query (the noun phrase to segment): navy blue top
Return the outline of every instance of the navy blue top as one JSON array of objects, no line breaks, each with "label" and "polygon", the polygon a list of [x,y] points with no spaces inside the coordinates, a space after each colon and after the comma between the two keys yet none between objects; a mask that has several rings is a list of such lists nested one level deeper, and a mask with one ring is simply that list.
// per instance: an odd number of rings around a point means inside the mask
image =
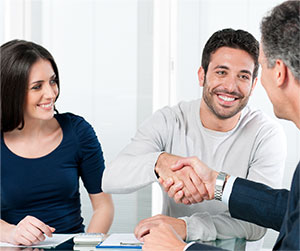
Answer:
[{"label": "navy blue top", "polygon": [[50,153],[42,157],[30,159],[18,156],[9,150],[5,144],[1,134],[1,219],[12,224],[16,224],[26,216],[29,215],[34,216],[50,226],[56,228],[56,233],[75,233],[84,231],[83,218],[81,217],[79,185],[79,177],[81,177],[85,187],[90,194],[94,194],[102,192],[101,187],[101,181],[104,168],[104,162],[103,155],[100,144],[94,131],[90,124],[86,122],[83,118],[70,113],[54,115],[62,128],[63,136],[62,141],[57,148]]}]

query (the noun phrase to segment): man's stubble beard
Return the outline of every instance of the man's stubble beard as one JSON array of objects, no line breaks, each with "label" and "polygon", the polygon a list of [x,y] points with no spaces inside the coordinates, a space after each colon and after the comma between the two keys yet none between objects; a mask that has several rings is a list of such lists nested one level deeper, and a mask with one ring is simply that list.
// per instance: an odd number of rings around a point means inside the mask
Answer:
[{"label": "man's stubble beard", "polygon": [[223,120],[228,119],[232,117],[238,113],[247,105],[250,95],[247,97],[246,97],[239,93],[232,93],[225,91],[223,92],[225,93],[240,96],[242,100],[243,99],[235,109],[228,112],[224,114],[221,113],[219,108],[215,105],[214,104],[213,97],[214,93],[209,93],[209,90],[208,90],[206,78],[204,79],[203,90],[203,94],[202,96],[206,104],[212,113],[219,119]]}]

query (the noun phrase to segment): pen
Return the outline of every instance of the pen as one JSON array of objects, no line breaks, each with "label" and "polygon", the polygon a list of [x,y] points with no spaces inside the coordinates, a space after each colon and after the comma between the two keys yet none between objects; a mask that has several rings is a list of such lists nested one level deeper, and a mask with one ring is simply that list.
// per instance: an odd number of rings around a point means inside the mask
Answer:
[{"label": "pen", "polygon": [[144,244],[141,242],[134,243],[120,242],[120,246],[121,245],[127,246],[125,245],[132,246],[140,246]]}]

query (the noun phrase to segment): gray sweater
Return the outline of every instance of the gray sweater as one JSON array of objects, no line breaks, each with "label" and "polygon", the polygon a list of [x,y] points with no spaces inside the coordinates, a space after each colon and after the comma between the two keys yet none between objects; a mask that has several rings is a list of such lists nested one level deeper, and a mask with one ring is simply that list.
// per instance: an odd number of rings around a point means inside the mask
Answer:
[{"label": "gray sweater", "polygon": [[[239,121],[235,128],[227,132],[212,131],[203,127],[200,118],[200,99],[189,102],[182,102],[173,107],[166,107],[156,112],[141,125],[131,143],[124,148],[113,162],[108,165],[104,172],[103,179],[103,191],[107,193],[130,193],[157,181],[154,171],[155,164],[161,152],[166,152],[183,157],[196,156],[210,167],[218,171],[222,171],[235,176],[245,178],[266,184],[274,188],[279,188],[281,185],[286,155],[286,141],[284,132],[280,125],[258,110],[253,110],[247,105],[243,110]],[[238,237],[253,240],[260,239],[265,233],[265,229],[253,224],[231,218],[227,205],[219,201],[207,201],[192,205],[176,204],[173,199],[168,197],[167,193],[163,192],[163,214],[185,220],[187,227],[187,241],[194,240],[200,240],[205,241]]]}]

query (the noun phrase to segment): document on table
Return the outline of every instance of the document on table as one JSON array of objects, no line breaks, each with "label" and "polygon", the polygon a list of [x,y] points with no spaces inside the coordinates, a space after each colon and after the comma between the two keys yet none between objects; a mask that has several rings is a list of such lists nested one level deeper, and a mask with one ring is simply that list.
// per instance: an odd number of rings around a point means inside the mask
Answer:
[{"label": "document on table", "polygon": [[0,247],[25,247],[50,248],[55,247],[64,242],[72,238],[78,234],[52,234],[52,237],[45,236],[46,238],[45,240],[37,244],[29,246],[21,245],[16,245],[8,243],[2,242],[0,242]]},{"label": "document on table", "polygon": [[137,249],[141,249],[143,244],[143,243],[138,240],[133,233],[114,233],[116,234],[111,234],[101,243],[96,246],[96,248],[122,248]]}]

